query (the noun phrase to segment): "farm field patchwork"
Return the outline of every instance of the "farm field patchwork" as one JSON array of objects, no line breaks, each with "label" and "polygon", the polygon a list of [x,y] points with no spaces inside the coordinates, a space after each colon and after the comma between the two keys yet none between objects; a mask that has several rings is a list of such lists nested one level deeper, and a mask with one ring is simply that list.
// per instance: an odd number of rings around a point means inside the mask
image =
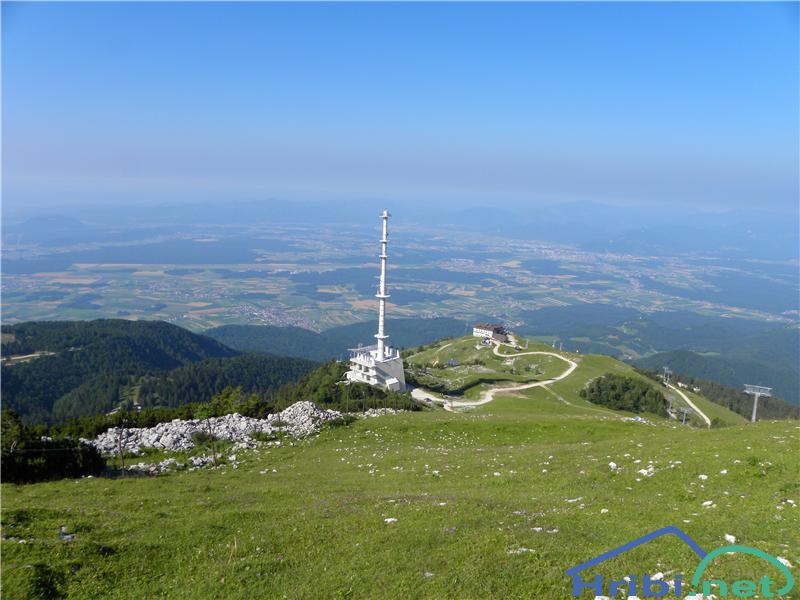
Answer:
[{"label": "farm field patchwork", "polygon": [[[260,224],[219,229],[209,226],[175,239],[130,239],[123,245],[97,242],[87,245],[43,247],[4,240],[3,303],[6,323],[46,319],[141,318],[175,321],[195,331],[225,324],[294,325],[316,330],[357,322],[372,316],[377,279],[375,247],[361,242],[373,229],[290,228]],[[661,260],[628,255],[603,255],[577,248],[535,240],[509,240],[497,235],[468,236],[456,231],[432,231],[423,226],[406,225],[397,231],[389,271],[393,316],[445,316],[474,320],[491,314],[515,326],[526,322],[530,312],[542,308],[589,304],[608,304],[644,310],[686,310],[720,318],[735,315],[758,320],[791,321],[778,310],[797,295],[790,281],[773,280],[780,303],[763,305],[745,297],[730,306],[719,304],[716,292],[707,297],[689,293],[723,273],[746,282],[760,275],[755,266],[743,264],[735,274],[713,263],[671,258]],[[647,343],[616,339],[614,332],[590,335],[579,333],[562,338],[573,350],[597,344],[638,356],[653,351]],[[679,280],[693,282],[691,287],[660,285],[665,263]]]}]

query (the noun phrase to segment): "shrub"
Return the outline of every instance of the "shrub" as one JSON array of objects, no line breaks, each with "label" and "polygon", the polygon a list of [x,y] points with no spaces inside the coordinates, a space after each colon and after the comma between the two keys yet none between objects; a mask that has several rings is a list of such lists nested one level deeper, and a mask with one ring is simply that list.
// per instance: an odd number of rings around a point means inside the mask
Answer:
[{"label": "shrub", "polygon": [[280,438],[281,436],[279,433],[275,432],[270,433],[266,432],[262,432],[252,432],[249,436],[253,439],[260,442],[268,442],[273,441]]},{"label": "shrub", "polygon": [[325,422],[325,427],[332,428],[348,426],[359,419],[351,414],[346,414],[339,417]]},{"label": "shrub", "polygon": [[22,424],[14,412],[4,412],[2,416],[2,471],[3,481],[13,483],[26,483],[53,479],[70,478],[100,474],[105,466],[105,461],[96,449],[75,439],[67,438],[43,439],[30,429]]},{"label": "shrub", "polygon": [[192,440],[196,446],[203,446],[217,441],[217,437],[209,433],[203,431],[199,431],[192,435]]}]

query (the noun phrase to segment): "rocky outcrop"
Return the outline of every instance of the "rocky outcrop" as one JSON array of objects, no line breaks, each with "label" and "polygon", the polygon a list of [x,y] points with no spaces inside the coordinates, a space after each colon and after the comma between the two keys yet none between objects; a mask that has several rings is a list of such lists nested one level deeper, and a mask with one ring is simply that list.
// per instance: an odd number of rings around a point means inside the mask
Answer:
[{"label": "rocky outcrop", "polygon": [[114,428],[106,431],[93,440],[82,440],[98,449],[101,453],[115,453],[121,450],[136,455],[142,454],[143,449],[152,448],[173,451],[185,451],[194,447],[197,436],[210,435],[217,439],[234,441],[245,447],[256,444],[252,437],[256,432],[268,435],[281,433],[296,437],[302,437],[318,432],[324,423],[342,417],[342,412],[320,409],[311,402],[304,401],[296,403],[279,413],[269,415],[266,419],[249,418],[235,413],[223,416],[201,420],[175,420],[157,425],[150,428]]},{"label": "rocky outcrop", "polygon": [[235,469],[239,466],[236,460],[236,454],[225,457],[220,456],[215,460],[211,455],[203,456],[194,456],[190,457],[185,460],[179,460],[173,457],[168,458],[158,463],[147,463],[141,462],[125,467],[125,471],[130,474],[139,475],[153,475],[173,472],[185,469],[191,471],[201,468],[218,466],[226,464]]}]

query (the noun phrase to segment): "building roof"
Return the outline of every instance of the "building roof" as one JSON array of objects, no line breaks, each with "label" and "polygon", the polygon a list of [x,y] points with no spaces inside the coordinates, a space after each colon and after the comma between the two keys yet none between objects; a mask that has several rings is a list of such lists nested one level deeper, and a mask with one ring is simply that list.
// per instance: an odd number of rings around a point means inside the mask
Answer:
[{"label": "building roof", "polygon": [[505,329],[503,325],[498,323],[492,324],[482,323],[474,324],[474,328],[478,329],[482,329],[492,331],[501,332]]}]

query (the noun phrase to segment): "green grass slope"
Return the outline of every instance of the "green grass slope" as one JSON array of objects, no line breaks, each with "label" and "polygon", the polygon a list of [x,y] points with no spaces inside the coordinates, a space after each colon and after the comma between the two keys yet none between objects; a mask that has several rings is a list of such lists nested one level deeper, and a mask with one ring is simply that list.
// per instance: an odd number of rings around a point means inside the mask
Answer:
[{"label": "green grass slope", "polygon": [[[475,397],[490,384],[506,382],[524,383],[548,379],[561,373],[568,365],[556,357],[544,355],[514,356],[497,356],[493,351],[493,347],[482,346],[477,338],[470,336],[439,342],[418,352],[411,353],[405,362],[407,371],[418,384],[431,389],[453,394],[462,394],[470,398]],[[527,351],[552,351],[549,347],[539,344],[532,344]],[[514,349],[506,348],[503,352],[514,353]]]},{"label": "green grass slope", "polygon": [[[238,465],[150,478],[91,479],[2,487],[2,582],[4,598],[244,598],[521,598],[557,600],[572,598],[566,569],[666,525],[679,526],[707,550],[725,545],[725,534],[798,565],[800,555],[800,483],[795,458],[800,447],[800,431],[794,421],[735,424],[723,428],[683,427],[671,420],[652,417],[649,425],[625,420],[625,414],[590,404],[577,394],[588,381],[610,372],[644,378],[629,366],[606,356],[568,355],[579,364],[571,376],[548,386],[498,395],[494,401],[466,412],[424,411],[367,419],[303,440],[237,454]],[[698,558],[675,538],[662,538],[609,561],[598,572],[615,579],[631,573],[692,574]],[[764,576],[765,565],[745,557],[722,558],[713,565],[712,575],[732,580]],[[77,537],[67,545],[58,538],[58,527],[63,524]],[[468,360],[469,346],[449,346]]]},{"label": "green grass slope", "polygon": [[698,408],[706,414],[712,421],[724,426],[731,425],[740,425],[748,422],[744,417],[720,405],[713,402],[699,394],[688,390],[682,390],[694,403]]},{"label": "green grass slope", "polygon": [[[567,363],[555,357],[540,355],[520,356],[512,359],[495,356],[491,347],[479,346],[476,338],[469,336],[452,340],[443,340],[410,355],[406,359],[407,370],[420,386],[444,393],[462,395],[469,399],[477,399],[482,391],[488,387],[540,381],[556,377],[568,367]],[[549,385],[513,393],[514,397],[527,400],[537,405],[537,410],[551,410],[565,414],[609,415],[617,418],[630,415],[595,405],[581,398],[578,393],[593,379],[611,373],[640,379],[658,387],[664,395],[673,397],[676,406],[686,405],[678,395],[661,384],[646,377],[627,364],[606,355],[579,354],[563,352],[557,353],[577,363],[577,368],[569,377]],[[697,394],[690,394],[697,406],[719,425],[741,424],[746,421],[739,415]],[[550,346],[521,339],[521,343],[526,347],[518,351],[508,346],[502,346],[499,351],[505,355],[530,352],[555,352]],[[691,425],[705,426],[704,421],[697,416],[691,419]],[[458,361],[457,365],[447,365],[450,360]]]},{"label": "green grass slope", "polygon": [[[224,468],[152,478],[94,479],[2,487],[2,530],[2,567],[3,596],[9,600],[40,597],[167,598],[524,598],[556,600],[571,598],[565,569],[665,525],[678,525],[708,550],[725,544],[725,534],[797,564],[800,560],[800,511],[785,501],[800,502],[795,456],[800,444],[796,423],[782,422],[714,429],[680,428],[666,421],[647,426],[581,408],[565,411],[558,399],[544,394],[540,399],[505,397],[469,413],[430,412],[410,413],[360,421],[349,427],[326,430],[317,437],[239,456],[239,469]],[[692,572],[698,559],[676,539],[662,538],[606,563],[603,574]],[[712,573],[730,580],[764,575],[764,565],[748,558],[718,560]],[[68,545],[59,539],[58,527],[63,524],[77,537]],[[570,402],[577,402],[564,385],[557,392]],[[638,473],[652,464],[652,476]]]}]

